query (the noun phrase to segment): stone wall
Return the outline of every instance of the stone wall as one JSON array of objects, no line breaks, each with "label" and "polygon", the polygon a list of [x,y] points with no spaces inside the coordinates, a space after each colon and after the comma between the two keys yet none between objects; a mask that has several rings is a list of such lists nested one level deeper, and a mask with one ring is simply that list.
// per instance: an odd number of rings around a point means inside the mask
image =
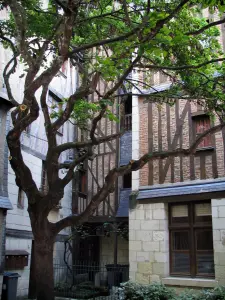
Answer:
[{"label": "stone wall", "polygon": [[212,203],[213,231],[214,254],[215,272],[215,277],[219,284],[224,285],[225,283],[225,199],[213,199],[211,203]]},{"label": "stone wall", "polygon": [[[0,275],[3,271],[4,265],[4,255],[5,239],[4,237],[5,233],[5,216],[3,215],[3,211],[4,210],[0,209]],[[1,290],[1,285],[0,288]]]},{"label": "stone wall", "polygon": [[5,216],[3,212],[4,211],[0,209],[0,300],[1,298],[2,288],[2,284],[4,267],[4,262],[5,244]]},{"label": "stone wall", "polygon": [[168,205],[163,203],[145,204],[137,204],[136,209],[130,210],[129,227],[129,245],[130,275],[130,279],[143,284],[148,284],[157,281],[162,281],[164,284],[180,286],[211,287],[225,284],[225,199],[211,199],[212,211],[212,218],[213,236],[214,252],[215,274],[215,280],[205,279],[179,277],[177,278],[169,277],[169,242],[168,219]]},{"label": "stone wall", "polygon": [[169,259],[169,242],[167,205],[163,203],[158,203],[156,204],[138,204],[134,210],[130,210],[129,221],[129,250],[130,272],[130,279],[138,282],[147,284],[152,282],[159,281],[169,274],[169,267],[168,263]]}]

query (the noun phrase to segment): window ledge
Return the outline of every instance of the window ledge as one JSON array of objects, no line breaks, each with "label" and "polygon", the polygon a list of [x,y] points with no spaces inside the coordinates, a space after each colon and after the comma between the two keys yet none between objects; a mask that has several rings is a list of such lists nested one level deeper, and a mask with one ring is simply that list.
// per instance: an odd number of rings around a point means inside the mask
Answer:
[{"label": "window ledge", "polygon": [[208,116],[208,113],[207,112],[203,110],[198,110],[200,111],[193,112],[191,115],[192,119],[201,117],[204,116],[202,117],[207,116]]},{"label": "window ledge", "polygon": [[206,147],[198,148],[196,149],[196,153],[207,151],[214,151],[215,149],[215,147],[213,146],[208,146]]},{"label": "window ledge", "polygon": [[208,279],[194,278],[176,277],[165,277],[167,278],[162,278],[162,283],[166,285],[181,286],[191,287],[208,288],[212,288],[217,286],[218,284],[218,282],[214,279]]}]

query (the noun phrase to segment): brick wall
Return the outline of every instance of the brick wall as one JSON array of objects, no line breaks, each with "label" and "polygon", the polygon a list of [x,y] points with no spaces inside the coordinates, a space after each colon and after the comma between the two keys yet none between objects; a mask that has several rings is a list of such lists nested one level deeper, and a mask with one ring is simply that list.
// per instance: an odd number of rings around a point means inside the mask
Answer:
[{"label": "brick wall", "polygon": [[[140,128],[139,132],[140,144],[140,156],[149,151],[149,146],[152,142],[152,151],[165,150],[181,147],[187,148],[193,140],[191,114],[198,110],[197,104],[193,102],[190,105],[190,111],[186,113],[183,122],[183,128],[176,142],[172,147],[172,143],[177,134],[176,129],[182,121],[180,119],[186,104],[186,100],[179,100],[176,105],[169,107],[165,105],[151,104],[152,108],[152,112],[149,116],[149,111],[148,104],[144,103],[145,98],[141,97],[139,99]],[[225,176],[225,164],[224,143],[225,137],[224,133],[219,132],[215,134],[215,148],[216,156],[209,152],[200,153],[191,158],[190,157],[176,158],[170,160],[170,164],[166,167],[166,160],[158,161],[154,161],[152,167],[146,165],[140,172],[139,184],[142,186],[144,185],[171,182],[178,182],[183,181],[221,177]],[[216,12],[212,14],[207,9],[202,10],[202,16],[211,22],[219,20],[221,16]],[[151,84],[157,85],[168,82],[168,78],[164,77],[158,72],[152,75]],[[216,26],[220,32],[218,40],[225,51],[225,24]],[[149,135],[149,125],[153,130],[153,135]],[[148,169],[153,169],[154,171],[151,175]],[[194,171],[192,176],[190,170],[191,166]],[[214,125],[218,124],[218,120],[216,120]],[[165,170],[165,176],[161,175]],[[168,130],[167,123],[169,123],[169,132]],[[200,171],[204,169],[204,173]],[[140,79],[143,76],[139,75]]]},{"label": "brick wall", "polygon": [[[198,108],[196,102],[188,103],[184,100],[178,100],[174,106],[170,107],[165,104],[160,106],[156,104],[150,104],[152,112],[150,115],[148,111],[148,104],[144,103],[144,99],[139,97],[140,129],[139,128],[140,145],[140,155],[149,152],[149,144],[152,143],[152,151],[165,151],[181,147],[188,148],[196,138],[193,133],[194,122],[192,118],[193,113],[197,112]],[[154,161],[151,173],[149,173],[149,165],[147,164],[140,172],[140,186],[152,184],[187,181],[191,180],[215,178],[225,176],[224,161],[224,145],[225,135],[221,132],[214,134],[215,140],[215,144],[213,141],[214,150],[208,151],[198,151],[194,156],[184,157],[179,157],[168,159]],[[215,125],[219,124],[218,118],[214,122]],[[152,136],[149,130],[149,125],[152,129]],[[211,120],[211,127],[213,125]]]}]

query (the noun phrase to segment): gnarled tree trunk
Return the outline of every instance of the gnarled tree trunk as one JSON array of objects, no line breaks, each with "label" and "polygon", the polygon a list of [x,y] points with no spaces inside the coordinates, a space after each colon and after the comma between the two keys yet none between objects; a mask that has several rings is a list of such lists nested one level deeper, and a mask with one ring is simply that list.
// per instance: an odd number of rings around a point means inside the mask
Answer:
[{"label": "gnarled tree trunk", "polygon": [[36,284],[37,296],[37,300],[54,300],[54,283],[53,260],[53,251],[54,239],[47,236],[43,233],[43,235],[41,239],[38,238],[34,239],[34,248],[35,262]]}]

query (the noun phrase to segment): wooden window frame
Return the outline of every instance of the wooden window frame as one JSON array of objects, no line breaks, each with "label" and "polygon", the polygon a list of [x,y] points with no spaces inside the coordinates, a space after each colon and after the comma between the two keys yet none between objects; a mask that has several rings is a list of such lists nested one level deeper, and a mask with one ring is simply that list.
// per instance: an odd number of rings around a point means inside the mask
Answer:
[{"label": "wooden window frame", "polygon": [[[211,127],[211,123],[210,118],[209,116],[205,114],[200,114],[202,115],[198,115],[191,117],[193,118],[194,130],[194,136],[196,140],[203,132],[207,130]],[[201,149],[211,147],[213,146],[212,139],[212,135],[208,134],[210,135],[208,135],[202,139],[201,143],[199,144],[197,149]],[[207,120],[208,124],[203,130],[199,131],[198,130],[198,126],[200,122],[204,122],[204,121],[206,122]]]},{"label": "wooden window frame", "polygon": [[79,173],[79,193],[86,195],[87,193],[87,175],[85,170],[80,170]]},{"label": "wooden window frame", "polygon": [[[208,250],[196,250],[196,233],[200,230],[206,231],[208,230],[212,231],[212,220],[207,222],[208,221],[200,222],[195,220],[195,205],[200,204],[211,203],[210,199],[203,201],[186,202],[176,203],[171,203],[169,206],[169,238],[170,274],[172,276],[178,276],[196,278],[215,278],[215,269],[213,274],[201,273],[199,274],[197,270],[197,253],[201,252],[210,253],[214,253],[214,251]],[[176,251],[188,253],[190,254],[190,273],[180,272],[173,272],[173,255]],[[189,231],[189,250],[172,250],[173,245],[173,241],[172,234],[175,232],[180,232],[183,231]],[[172,223],[172,206],[187,205],[188,207],[188,223]]]}]

